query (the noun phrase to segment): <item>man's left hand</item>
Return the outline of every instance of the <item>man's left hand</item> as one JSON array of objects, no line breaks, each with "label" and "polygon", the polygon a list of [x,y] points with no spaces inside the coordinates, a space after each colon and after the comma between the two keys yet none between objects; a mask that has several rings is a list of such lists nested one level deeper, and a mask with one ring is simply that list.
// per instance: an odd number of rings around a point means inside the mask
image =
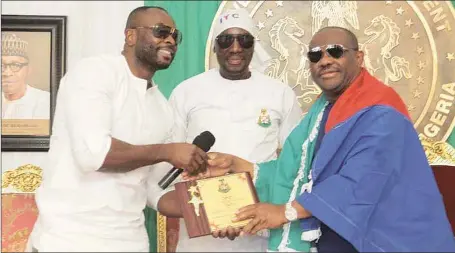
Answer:
[{"label": "man's left hand", "polygon": [[259,231],[263,229],[277,228],[289,221],[285,217],[285,205],[275,205],[267,203],[258,203],[252,205],[246,206],[240,209],[236,215],[237,217],[234,221],[239,221],[246,220],[252,218],[252,219],[242,230],[243,233],[250,234],[255,234]]},{"label": "man's left hand", "polygon": [[230,239],[231,240],[233,240],[240,235],[241,230],[239,228],[235,228],[229,227],[228,228],[221,230],[212,232],[212,236],[215,238],[224,238],[226,237]]}]

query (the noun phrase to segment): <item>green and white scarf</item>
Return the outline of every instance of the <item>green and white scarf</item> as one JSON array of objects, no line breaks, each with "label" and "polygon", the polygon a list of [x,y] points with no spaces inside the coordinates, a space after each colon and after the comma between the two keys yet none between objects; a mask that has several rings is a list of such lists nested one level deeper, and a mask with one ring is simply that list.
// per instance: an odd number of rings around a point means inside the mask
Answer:
[{"label": "green and white scarf", "polygon": [[[275,204],[284,204],[294,200],[305,191],[311,191],[312,183],[310,173],[314,154],[314,150],[321,121],[324,110],[327,104],[325,97],[321,96],[313,105],[306,116],[302,120],[294,129],[285,141],[282,151],[278,159],[268,162],[255,165],[254,177],[254,181],[260,201]],[[310,252],[311,242],[319,237],[319,230],[313,231],[307,231],[303,235],[299,220],[285,224],[280,228],[270,230],[269,236],[268,251],[291,252]]]}]

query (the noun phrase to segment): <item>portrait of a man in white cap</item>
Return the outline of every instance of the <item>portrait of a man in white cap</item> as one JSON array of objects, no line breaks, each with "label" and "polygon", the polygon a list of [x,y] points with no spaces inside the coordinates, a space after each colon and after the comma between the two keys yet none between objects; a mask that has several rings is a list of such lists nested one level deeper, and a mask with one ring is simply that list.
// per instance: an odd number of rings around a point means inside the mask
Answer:
[{"label": "portrait of a man in white cap", "polygon": [[50,119],[50,92],[33,87],[26,81],[31,79],[31,71],[28,50],[28,42],[22,39],[13,33],[6,32],[2,32],[2,63],[1,67],[2,73],[2,119]]}]

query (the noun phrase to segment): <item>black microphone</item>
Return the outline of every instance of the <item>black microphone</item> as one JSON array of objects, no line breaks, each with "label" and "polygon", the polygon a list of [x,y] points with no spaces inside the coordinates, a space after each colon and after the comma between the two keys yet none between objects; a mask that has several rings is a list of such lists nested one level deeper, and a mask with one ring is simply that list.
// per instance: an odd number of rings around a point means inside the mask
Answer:
[{"label": "black microphone", "polygon": [[[208,131],[204,131],[194,139],[193,144],[200,148],[205,152],[209,151],[210,149],[213,145],[215,141],[215,138],[212,133]],[[183,171],[183,169],[173,167],[159,182],[158,184],[162,190],[166,189]]]}]

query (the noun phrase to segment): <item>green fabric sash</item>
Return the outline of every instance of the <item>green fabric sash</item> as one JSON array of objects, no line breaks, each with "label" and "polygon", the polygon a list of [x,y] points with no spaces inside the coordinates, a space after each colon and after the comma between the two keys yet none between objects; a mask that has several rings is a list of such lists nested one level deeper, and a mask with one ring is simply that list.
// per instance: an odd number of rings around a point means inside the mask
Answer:
[{"label": "green fabric sash", "polygon": [[[284,143],[282,151],[277,160],[255,165],[254,181],[260,201],[275,204],[284,204],[295,199],[306,189],[311,190],[312,181],[309,176],[319,127],[322,117],[324,109],[327,104],[325,97],[321,96],[313,105],[306,116],[302,120],[293,130]],[[311,242],[300,239],[303,233],[298,220],[293,222],[285,224],[280,228],[270,230],[268,249],[270,251],[290,252],[294,251],[305,252],[310,252]]]}]

